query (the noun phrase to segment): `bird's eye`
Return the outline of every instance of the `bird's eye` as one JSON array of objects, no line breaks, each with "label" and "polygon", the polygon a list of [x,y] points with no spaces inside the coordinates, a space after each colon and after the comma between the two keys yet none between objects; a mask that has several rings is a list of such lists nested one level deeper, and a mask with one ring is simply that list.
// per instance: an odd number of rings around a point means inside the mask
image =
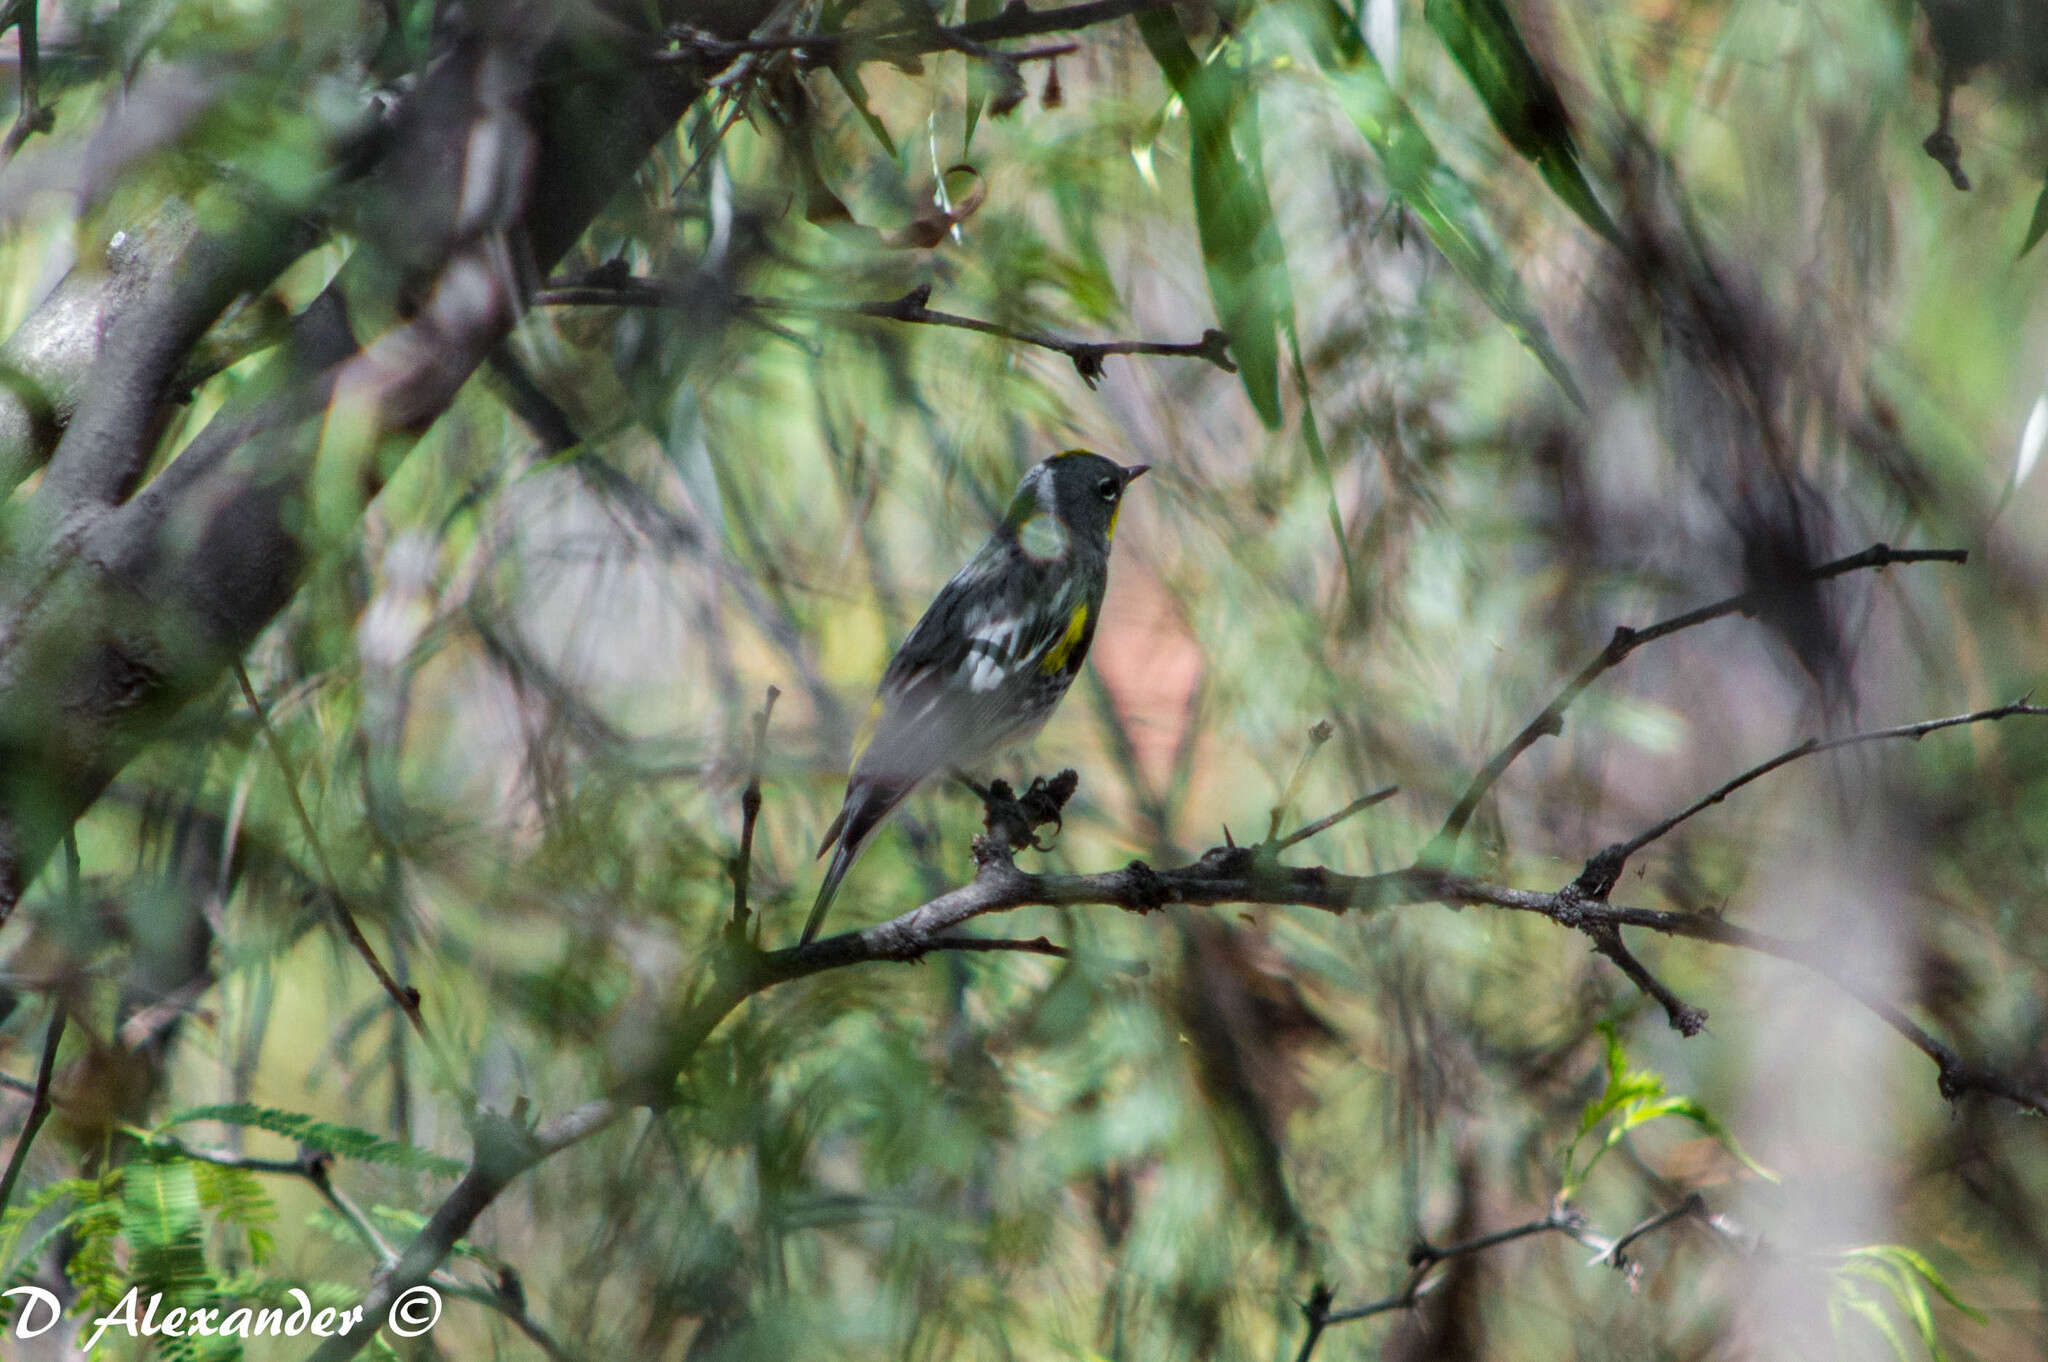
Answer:
[{"label": "bird's eye", "polygon": [[1117,500],[1122,490],[1122,480],[1112,477],[1107,477],[1098,482],[1096,489],[1100,497],[1107,502],[1113,502]]}]

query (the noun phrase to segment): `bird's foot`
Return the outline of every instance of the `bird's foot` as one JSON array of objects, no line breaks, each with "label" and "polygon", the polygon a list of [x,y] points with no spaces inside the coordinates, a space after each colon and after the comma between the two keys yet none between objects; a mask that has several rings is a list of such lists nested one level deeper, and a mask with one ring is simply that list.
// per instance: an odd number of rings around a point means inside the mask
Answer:
[{"label": "bird's foot", "polygon": [[986,840],[1007,851],[1050,850],[1051,841],[1040,841],[1036,830],[1050,824],[1056,837],[1062,826],[1063,809],[1078,787],[1078,775],[1070,768],[1050,778],[1036,777],[1024,793],[1018,796],[1006,780],[993,780],[985,791],[978,791],[983,799]]}]

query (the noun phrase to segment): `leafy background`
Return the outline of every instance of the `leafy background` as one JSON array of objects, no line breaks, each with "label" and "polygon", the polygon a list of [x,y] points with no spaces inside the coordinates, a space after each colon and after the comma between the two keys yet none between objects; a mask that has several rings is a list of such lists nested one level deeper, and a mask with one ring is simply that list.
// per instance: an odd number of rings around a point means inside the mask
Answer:
[{"label": "leafy background", "polygon": [[[1967,4],[1545,3],[1276,1],[1151,10],[1014,69],[949,53],[815,68],[757,52],[669,138],[563,267],[710,282],[689,308],[536,307],[515,334],[517,365],[581,438],[551,445],[503,371],[470,384],[245,662],[263,716],[230,684],[126,772],[6,930],[9,1070],[30,1086],[54,997],[73,1018],[54,1060],[53,1111],[0,1226],[0,1264],[16,1280],[64,1281],[86,1319],[138,1282],[185,1300],[274,1301],[293,1283],[343,1305],[438,1204],[469,1146],[458,1086],[491,1110],[562,1109],[601,1091],[651,1026],[649,1000],[706,969],[723,932],[754,711],[774,684],[751,893],[767,942],[794,934],[868,687],[924,601],[981,539],[1029,462],[1074,444],[1157,469],[1132,495],[1091,669],[1012,778],[1074,766],[1082,785],[1045,867],[1167,864],[1398,784],[1398,797],[1307,841],[1296,858],[1359,873],[1411,862],[1479,765],[1624,624],[1765,586],[1766,608],[1658,643],[1606,678],[1482,805],[1463,854],[1497,881],[1555,887],[1593,853],[1807,735],[1964,712],[2028,692],[2044,667],[2044,497],[2024,437],[2048,364],[2038,231],[2047,158],[2039,19],[2018,5],[1975,63]],[[965,954],[827,973],[758,996],[712,1034],[661,1116],[637,1115],[536,1168],[488,1211],[448,1270],[471,1288],[417,1356],[1293,1356],[1315,1283],[1346,1307],[1401,1289],[1412,1251],[1543,1218],[1561,1194],[1609,1237],[1698,1191],[1712,1212],[1644,1238],[1623,1274],[1552,1232],[1451,1261],[1418,1307],[1327,1329],[1318,1357],[2039,1357],[2048,1341],[2048,1160],[2042,1125],[1994,1102],[1943,1103],[1923,1055],[1795,967],[1680,941],[1642,946],[1654,970],[1713,1020],[1690,1041],[1571,933],[1502,913],[1022,909],[994,930],[1067,943],[1071,958]],[[1616,897],[1813,937],[1969,1054],[2048,1084],[2048,736],[2022,719],[1798,764],[1700,817],[1637,861]],[[323,120],[430,43],[429,6],[43,5],[44,81],[56,124],[0,176],[0,323],[11,329],[67,266],[96,270],[112,234],[242,185],[290,196]],[[964,878],[980,811],[953,787],[922,793],[849,880],[834,925],[877,922]],[[1195,358],[1113,357],[1095,386],[1061,355],[996,338],[821,310],[922,285],[939,308],[1037,332],[1186,341],[1228,330],[1236,376]],[[49,193],[125,98],[169,110],[154,142],[82,193]],[[1971,560],[1799,586],[1796,568],[1879,541],[1969,548]],[[423,1044],[330,926],[337,895],[426,1002]],[[350,253],[345,234],[309,254],[240,320],[304,304]],[[1972,77],[1953,97],[1966,194],[1924,153],[1945,71]],[[166,460],[255,370],[245,359],[201,384],[164,435]],[[787,32],[859,27],[893,8],[795,5]]]}]

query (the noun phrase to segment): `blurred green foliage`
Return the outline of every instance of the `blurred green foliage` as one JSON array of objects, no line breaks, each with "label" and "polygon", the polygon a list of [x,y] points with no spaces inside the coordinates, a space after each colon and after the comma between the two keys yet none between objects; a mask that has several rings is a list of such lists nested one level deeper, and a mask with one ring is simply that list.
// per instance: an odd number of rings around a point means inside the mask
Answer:
[{"label": "blurred green foliage", "polygon": [[[1817,662],[1771,610],[1661,642],[1603,681],[1490,797],[1464,848],[1476,874],[1555,889],[1590,856],[1817,729],[1952,714],[2027,692],[2048,663],[2048,487],[2011,476],[2022,424],[2047,375],[2043,89],[1996,62],[1955,98],[1971,193],[1924,156],[1942,65],[1911,5],[1268,2],[1167,7],[1074,35],[1075,52],[1007,68],[955,51],[802,70],[784,53],[738,57],[564,267],[713,282],[689,308],[535,308],[510,352],[578,436],[552,448],[508,404],[504,368],[469,383],[247,661],[330,878],[258,722],[231,685],[181,719],[79,826],[79,895],[53,870],[5,933],[12,1074],[31,1073],[48,991],[74,1013],[52,1118],[0,1227],[0,1274],[68,1284],[85,1319],[142,1283],[184,1302],[356,1301],[387,1238],[416,1234],[469,1152],[466,1107],[555,1111],[602,1092],[656,998],[694,985],[724,938],[752,711],[776,684],[752,895],[764,944],[794,937],[858,717],[892,645],[990,527],[1025,466],[1072,444],[1156,466],[1125,513],[1092,670],[1009,778],[1074,765],[1083,781],[1046,869],[1172,864],[1267,822],[1320,719],[1336,731],[1294,790],[1291,826],[1391,782],[1403,795],[1309,840],[1294,856],[1358,874],[1408,863],[1476,770],[1611,634],[1758,584],[1782,492],[1813,561],[1877,540],[1968,546],[1972,563],[1832,583],[1814,603],[1847,655]],[[1330,1327],[1318,1358],[2041,1357],[2048,1342],[2048,1156],[2041,1124],[1979,1100],[1948,1110],[1923,1055],[1796,968],[1677,941],[1634,944],[1713,1027],[1682,1043],[1620,974],[1555,925],[1506,913],[1029,909],[980,926],[1067,944],[1071,959],[986,953],[837,971],[762,993],[711,1035],[661,1113],[641,1113],[527,1173],[481,1221],[448,1271],[490,1299],[509,1265],[555,1345],[577,1358],[1292,1356],[1315,1282],[1346,1304],[1399,1289],[1414,1242],[1451,1243],[1573,1205],[1611,1236],[1699,1190],[1732,1231],[1682,1224],[1638,1244],[1634,1283],[1545,1236],[1463,1261],[1416,1310]],[[1731,917],[1823,944],[1967,1053],[2048,1086],[2048,734],[2019,721],[1786,771],[1699,818],[1632,864],[1616,901]],[[70,260],[94,270],[110,233],[175,206],[226,213],[242,194],[304,201],[332,230],[257,307],[303,307],[350,253],[352,221],[308,165],[361,100],[433,51],[432,5],[173,4],[45,5],[44,58],[58,122],[7,173],[147,122],[113,177],[63,199],[6,197],[0,300],[12,326]],[[889,918],[966,878],[979,809],[950,786],[922,792],[854,870],[836,911],[848,926]],[[992,337],[826,311],[927,284],[935,307],[1067,337],[1231,338],[1237,378],[1192,359],[1113,358],[1098,390],[1062,356]],[[432,1341],[446,1357],[546,1356],[503,1312],[454,1302]],[[430,1052],[331,927],[340,901],[425,1002]],[[162,436],[167,459],[252,378],[247,360],[205,378]],[[301,1175],[224,1168],[193,1153],[315,1165],[369,1212],[365,1237]],[[881,22],[895,5],[789,5],[790,32]],[[153,124],[121,91],[153,72],[188,100]]]}]

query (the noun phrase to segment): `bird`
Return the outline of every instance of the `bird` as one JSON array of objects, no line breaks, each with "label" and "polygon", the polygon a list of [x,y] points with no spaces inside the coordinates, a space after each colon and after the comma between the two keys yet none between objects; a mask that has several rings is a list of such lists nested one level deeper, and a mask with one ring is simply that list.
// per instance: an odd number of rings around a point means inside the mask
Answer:
[{"label": "bird", "polygon": [[1026,472],[1000,524],[973,557],[944,585],[886,667],[854,757],[842,807],[827,831],[817,857],[833,854],[799,943],[812,942],[845,875],[882,822],[928,777],[972,766],[985,757],[1035,736],[1067,691],[1092,643],[1105,590],[1111,543],[1126,490],[1150,465],[1123,466],[1092,451],[1075,449],[1046,458]]}]

